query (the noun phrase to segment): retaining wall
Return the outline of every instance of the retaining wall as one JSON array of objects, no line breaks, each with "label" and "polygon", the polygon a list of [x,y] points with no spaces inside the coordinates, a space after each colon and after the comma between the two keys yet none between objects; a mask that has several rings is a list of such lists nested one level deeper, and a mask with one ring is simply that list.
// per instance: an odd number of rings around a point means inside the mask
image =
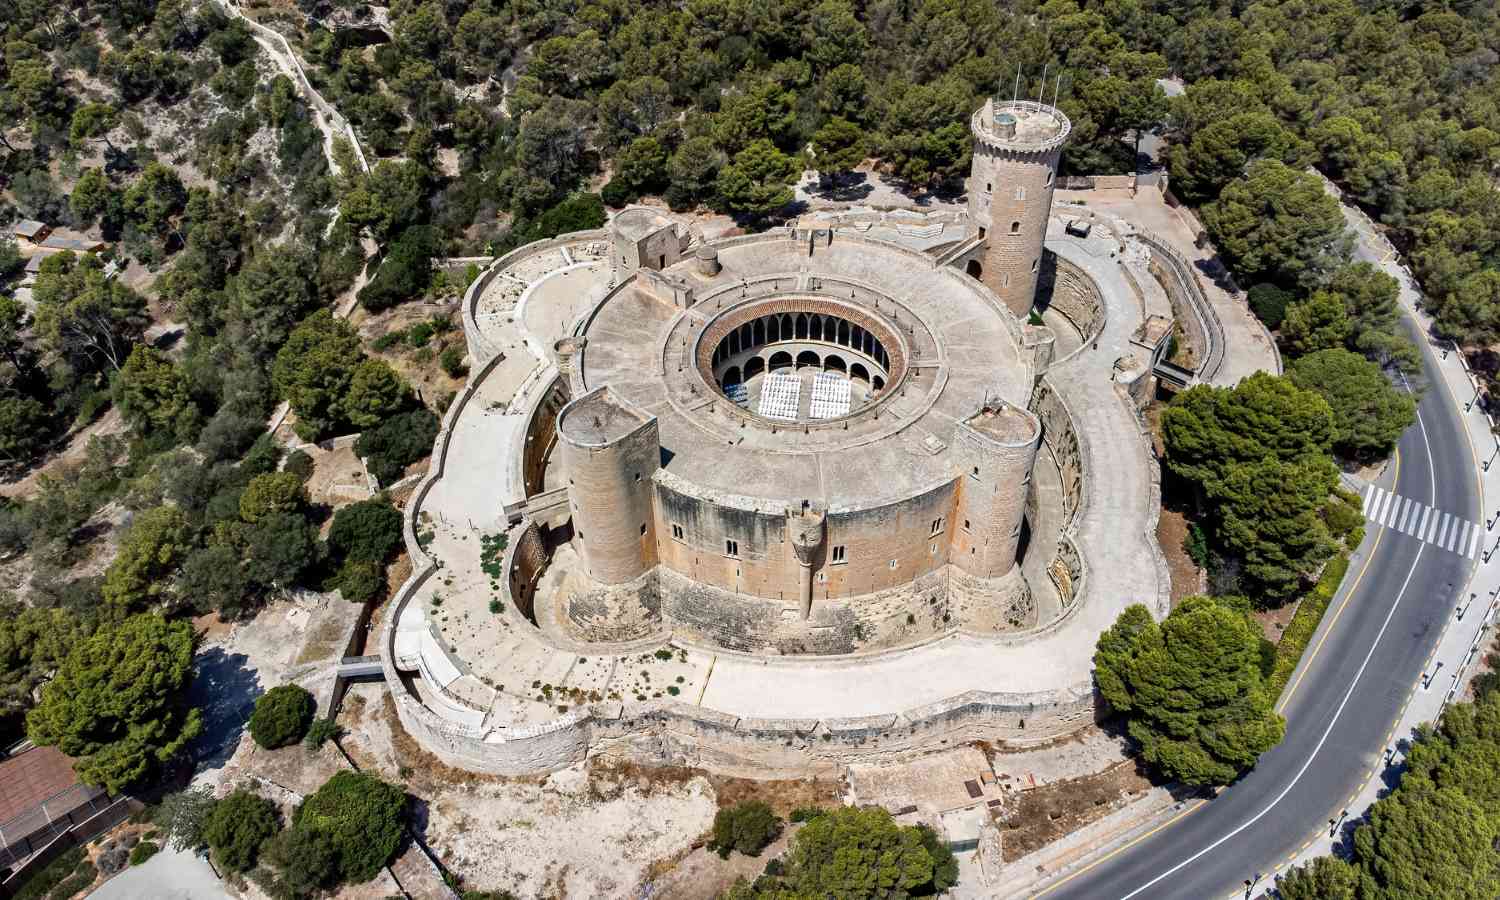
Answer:
[{"label": "retaining wall", "polygon": [[1174,317],[1194,351],[1194,357],[1198,362],[1196,373],[1198,380],[1206,382],[1213,380],[1221,365],[1226,344],[1222,323],[1204,293],[1191,264],[1163,239],[1146,230],[1137,228],[1135,234],[1151,251],[1150,272],[1162,284],[1172,306]]}]

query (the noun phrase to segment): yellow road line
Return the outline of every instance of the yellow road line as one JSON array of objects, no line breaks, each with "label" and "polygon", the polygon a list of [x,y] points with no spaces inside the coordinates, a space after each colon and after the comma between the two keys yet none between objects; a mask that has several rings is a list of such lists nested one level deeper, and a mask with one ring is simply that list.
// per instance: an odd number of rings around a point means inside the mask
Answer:
[{"label": "yellow road line", "polygon": [[1166,821],[1110,852],[1086,866],[1039,891],[1032,897],[1040,897],[1061,887],[1073,879],[1087,872],[1175,823],[1205,805],[1209,801],[1199,800],[1189,807]]}]

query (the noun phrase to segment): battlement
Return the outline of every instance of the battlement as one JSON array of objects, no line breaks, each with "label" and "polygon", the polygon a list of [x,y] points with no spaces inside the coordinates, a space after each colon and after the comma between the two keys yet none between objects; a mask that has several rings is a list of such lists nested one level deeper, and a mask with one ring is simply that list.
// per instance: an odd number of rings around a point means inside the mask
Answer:
[{"label": "battlement", "polygon": [[1054,106],[1036,102],[1018,100],[1006,101],[990,98],[971,118],[971,129],[979,142],[997,151],[1024,154],[1053,152],[1064,144],[1071,130],[1071,123],[1067,116]]}]

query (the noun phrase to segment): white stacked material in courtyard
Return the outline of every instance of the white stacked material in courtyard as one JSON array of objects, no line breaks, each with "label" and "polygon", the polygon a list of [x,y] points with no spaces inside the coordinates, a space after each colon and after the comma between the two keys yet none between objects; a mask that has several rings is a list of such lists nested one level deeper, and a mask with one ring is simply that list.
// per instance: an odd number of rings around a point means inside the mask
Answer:
[{"label": "white stacked material in courtyard", "polygon": [[845,377],[835,372],[821,372],[814,375],[811,394],[810,419],[824,419],[837,418],[848,414],[851,407],[851,382]]},{"label": "white stacked material in courtyard", "polygon": [[801,379],[795,374],[788,372],[774,372],[767,375],[762,384],[758,412],[762,417],[790,420],[798,419],[801,389]]}]

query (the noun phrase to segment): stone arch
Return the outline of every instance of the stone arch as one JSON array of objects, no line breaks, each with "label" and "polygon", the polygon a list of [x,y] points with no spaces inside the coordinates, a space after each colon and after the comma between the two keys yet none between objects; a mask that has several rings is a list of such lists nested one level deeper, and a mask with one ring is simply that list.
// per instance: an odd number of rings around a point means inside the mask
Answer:
[{"label": "stone arch", "polygon": [[823,360],[823,367],[825,371],[837,371],[844,374],[848,368],[847,364],[842,357],[836,354],[830,354]]},{"label": "stone arch", "polygon": [[979,260],[972,259],[967,262],[965,271],[971,278],[980,279],[982,274],[982,266]]},{"label": "stone arch", "polygon": [[789,314],[783,314],[780,319],[780,324],[778,340],[786,341],[792,339],[794,332],[794,322],[793,317]]},{"label": "stone arch", "polygon": [[878,392],[882,390],[885,385],[884,379],[877,375],[872,380],[872,387],[874,391]]},{"label": "stone arch", "polygon": [[849,366],[848,373],[851,380],[857,380],[862,381],[868,384],[870,381],[869,371],[862,363],[856,362]]},{"label": "stone arch", "polygon": [[837,335],[837,343],[847,347],[849,343],[850,326],[847,321],[840,319],[838,324]]},{"label": "stone arch", "polygon": [[728,353],[732,356],[740,352],[741,348],[740,341],[740,331],[737,329],[730,333],[727,344],[728,348]]},{"label": "stone arch", "polygon": [[810,317],[809,328],[809,339],[822,341],[823,337],[823,316],[814,314]]},{"label": "stone arch", "polygon": [[792,367],[794,363],[792,355],[786,351],[778,351],[771,356],[768,362],[768,370],[775,371],[779,369]]},{"label": "stone arch", "polygon": [[742,383],[742,376],[740,367],[736,366],[732,366],[725,371],[722,382],[725,387]]},{"label": "stone arch", "polygon": [[1010,228],[1010,233],[1015,234],[1019,233],[1020,227],[1020,223],[1019,219],[1012,222]]},{"label": "stone arch", "polygon": [[760,356],[749,358],[745,363],[743,373],[743,382],[748,383],[754,377],[763,373],[766,368],[765,360]]},{"label": "stone arch", "polygon": [[767,343],[766,334],[767,320],[762,318],[753,321],[752,336],[752,345],[758,347]]},{"label": "stone arch", "polygon": [[809,350],[804,350],[797,355],[795,363],[796,368],[800,369],[806,366],[816,368],[821,368],[821,360],[816,352]]},{"label": "stone arch", "polygon": [[795,338],[800,340],[807,339],[809,331],[809,316],[805,313],[799,313],[796,318],[795,323]]}]

